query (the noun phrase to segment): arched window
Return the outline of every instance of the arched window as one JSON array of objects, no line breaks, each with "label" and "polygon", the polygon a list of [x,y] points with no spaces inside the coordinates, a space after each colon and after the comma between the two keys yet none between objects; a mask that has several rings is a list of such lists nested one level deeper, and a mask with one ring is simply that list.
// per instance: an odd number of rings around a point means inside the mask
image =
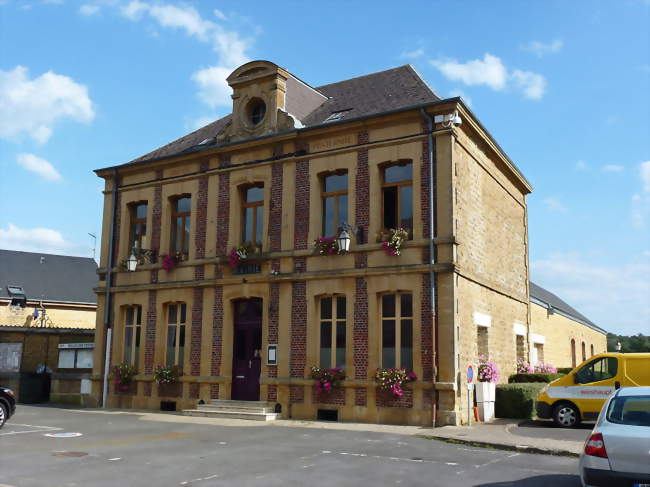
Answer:
[{"label": "arched window", "polygon": [[139,361],[141,337],[142,313],[142,307],[138,305],[128,306],[125,308],[124,323],[124,338],[123,361],[135,366],[137,369]]},{"label": "arched window", "polygon": [[576,348],[575,339],[571,339],[571,351],[572,367],[576,367]]}]

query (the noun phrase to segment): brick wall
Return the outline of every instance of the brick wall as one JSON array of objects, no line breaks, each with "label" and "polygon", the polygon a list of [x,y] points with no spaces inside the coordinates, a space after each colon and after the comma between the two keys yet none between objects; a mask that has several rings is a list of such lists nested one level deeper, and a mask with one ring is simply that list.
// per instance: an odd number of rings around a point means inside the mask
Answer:
[{"label": "brick wall", "polygon": [[[357,163],[355,185],[355,225],[360,228],[360,232],[362,237],[358,243],[368,243],[369,214],[369,179],[368,150],[366,149],[357,150]],[[358,144],[368,143],[369,139],[368,132],[364,131],[357,134],[357,140]]]},{"label": "brick wall", "polygon": [[294,248],[297,250],[303,250],[308,248],[309,216],[310,186],[309,170],[310,166],[309,159],[296,162],[295,170],[295,212],[294,223],[295,227],[294,238]]},{"label": "brick wall", "polygon": [[282,213],[283,164],[279,162],[272,165],[272,174],[269,217],[269,226],[268,230],[270,243],[270,251],[281,251],[281,245]]},{"label": "brick wall", "polygon": [[203,288],[193,288],[193,297],[191,321],[190,363],[190,374],[193,376],[200,376],[200,367],[202,332],[203,298]]},{"label": "brick wall", "polygon": [[217,238],[216,243],[217,255],[225,255],[228,253],[228,249],[230,210],[230,173],[227,172],[219,174],[218,206],[217,209]]},{"label": "brick wall", "polygon": [[[152,210],[151,233],[150,248],[158,252],[160,248],[161,230],[162,206],[162,185],[156,185],[154,189],[154,198]],[[150,277],[150,283],[158,283],[158,269],[151,270]],[[162,179],[162,171],[156,171],[156,179]]]},{"label": "brick wall", "polygon": [[[113,238],[113,265],[116,266],[118,265],[120,256],[119,253],[121,227],[122,213],[121,203],[122,201],[122,194],[118,191],[116,194],[117,201],[115,217],[115,224]],[[118,176],[113,184],[120,185],[121,180]],[[114,285],[118,281],[114,278]]]},{"label": "brick wall", "polygon": [[[155,289],[148,291],[148,306],[146,315],[145,336],[145,355],[144,359],[145,367],[144,373],[150,376],[153,372],[154,353],[156,334],[157,308],[157,297]],[[145,396],[151,396],[151,382],[145,382]]]},{"label": "brick wall", "polygon": [[[279,318],[280,292],[280,285],[276,282],[272,282],[270,285],[270,294],[268,316],[268,344],[278,344]],[[277,365],[267,365],[267,377],[277,377]]]},{"label": "brick wall", "polygon": [[315,404],[341,405],[342,406],[346,404],[345,397],[345,389],[341,387],[334,388],[331,392],[318,392],[315,387],[312,387],[312,403]]},{"label": "brick wall", "polygon": [[291,331],[290,371],[290,376],[293,377],[303,378],[305,373],[306,357],[306,338],[307,316],[306,291],[306,281],[294,281],[292,285]]},{"label": "brick wall", "polygon": [[[211,376],[219,376],[220,372],[222,352],[223,315],[223,290],[222,286],[216,286],[214,292],[213,316],[212,317],[213,322],[212,331],[211,356]],[[219,394],[219,384],[211,384],[211,399],[217,399]]]},{"label": "brick wall", "polygon": [[[195,221],[195,259],[203,259],[205,256],[206,230],[207,222],[208,185],[208,176],[201,176],[198,181],[197,206],[197,213]],[[202,163],[202,170],[205,170]]]},{"label": "brick wall", "polygon": [[422,380],[429,381],[433,380],[433,333],[433,315],[432,310],[430,277],[428,273],[422,275],[421,312],[421,360],[423,371],[422,376]]},{"label": "brick wall", "polygon": [[[364,278],[356,278],[356,284],[353,329],[353,354],[354,378],[358,380],[368,380],[368,304],[367,283]],[[355,389],[355,406],[366,406],[366,389]]]}]

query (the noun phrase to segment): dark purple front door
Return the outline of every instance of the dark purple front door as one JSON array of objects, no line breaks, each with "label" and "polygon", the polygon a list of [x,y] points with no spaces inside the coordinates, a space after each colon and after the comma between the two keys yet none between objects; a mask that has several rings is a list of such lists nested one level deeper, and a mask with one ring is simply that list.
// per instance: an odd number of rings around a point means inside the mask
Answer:
[{"label": "dark purple front door", "polygon": [[234,323],[232,391],[231,398],[235,400],[246,400],[255,401],[259,400],[260,389],[261,355],[262,329],[262,300],[257,297],[245,300],[238,300],[234,302]]}]

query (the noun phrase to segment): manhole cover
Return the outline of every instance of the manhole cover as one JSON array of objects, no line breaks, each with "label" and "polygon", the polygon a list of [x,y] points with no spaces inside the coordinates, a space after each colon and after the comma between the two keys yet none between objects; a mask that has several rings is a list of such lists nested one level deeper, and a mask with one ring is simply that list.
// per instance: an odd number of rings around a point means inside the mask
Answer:
[{"label": "manhole cover", "polygon": [[82,434],[77,432],[67,432],[63,433],[48,433],[43,436],[58,438],[69,438],[78,437],[82,436]]},{"label": "manhole cover", "polygon": [[63,451],[61,452],[55,452],[51,455],[53,456],[64,457],[79,457],[86,456],[89,454],[86,452],[66,451]]}]

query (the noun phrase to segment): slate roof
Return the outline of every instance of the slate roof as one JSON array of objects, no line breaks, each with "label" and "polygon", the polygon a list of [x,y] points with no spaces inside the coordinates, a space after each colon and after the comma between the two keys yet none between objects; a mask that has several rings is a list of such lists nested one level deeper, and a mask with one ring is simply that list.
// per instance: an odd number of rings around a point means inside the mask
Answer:
[{"label": "slate roof", "polygon": [[556,295],[536,284],[531,281],[530,284],[530,297],[540,302],[552,307],[556,310],[558,310],[569,317],[574,319],[600,331],[606,334],[606,331],[594,324],[594,323]]},{"label": "slate roof", "polygon": [[[409,64],[399,67],[313,88],[328,98],[318,107],[300,120],[306,128],[322,125],[333,112],[347,110],[344,119],[349,119],[381,113],[440,100],[437,96]],[[214,147],[214,144],[198,145],[205,140],[216,136],[231,120],[230,114],[195,131],[131,161],[127,164],[198,151],[209,146]]]},{"label": "slate roof", "polygon": [[10,298],[6,287],[13,285],[22,287],[28,300],[41,300],[53,302],[86,303],[97,304],[97,299],[93,290],[98,284],[97,265],[92,258],[67,256],[7,250],[0,250],[0,298]]}]

